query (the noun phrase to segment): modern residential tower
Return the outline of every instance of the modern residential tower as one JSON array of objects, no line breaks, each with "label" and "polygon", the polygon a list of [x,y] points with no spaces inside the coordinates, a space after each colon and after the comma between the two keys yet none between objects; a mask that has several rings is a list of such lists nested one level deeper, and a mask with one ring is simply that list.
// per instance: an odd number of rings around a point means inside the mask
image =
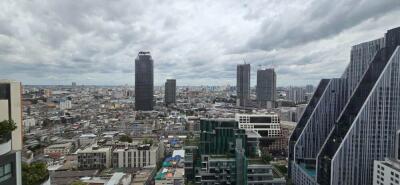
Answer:
[{"label": "modern residential tower", "polygon": [[396,28],[386,32],[385,37],[353,46],[351,53],[350,63],[341,78],[322,80],[318,86],[291,136],[289,143],[289,167],[290,177],[294,184],[344,185],[348,184],[357,185],[373,184],[373,176],[374,160],[382,161],[386,158],[393,158],[395,151],[396,130],[400,130],[400,28]]},{"label": "modern residential tower", "polygon": [[250,64],[239,64],[237,67],[237,104],[240,106],[244,106],[244,107],[248,105],[250,100]]},{"label": "modern residential tower", "polygon": [[274,108],[275,106],[276,92],[276,74],[273,68],[269,69],[259,70],[257,72],[257,85],[256,89],[257,103],[259,107],[268,108]]},{"label": "modern residential tower", "polygon": [[140,110],[145,111],[153,110],[153,100],[154,82],[153,77],[154,79],[153,66],[153,60],[149,52],[140,51],[135,61],[135,106],[136,110]]},{"label": "modern residential tower", "polygon": [[21,166],[22,135],[23,130],[22,126],[21,83],[13,81],[4,80],[0,80],[0,122],[7,120],[7,121],[12,120],[16,125],[18,127],[9,134],[0,135],[0,185],[22,185]]}]

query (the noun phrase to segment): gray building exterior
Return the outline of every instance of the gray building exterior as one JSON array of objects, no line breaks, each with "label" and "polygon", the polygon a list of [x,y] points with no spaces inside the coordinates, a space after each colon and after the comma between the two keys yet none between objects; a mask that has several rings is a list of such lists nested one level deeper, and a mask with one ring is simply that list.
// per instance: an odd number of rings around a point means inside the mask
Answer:
[{"label": "gray building exterior", "polygon": [[352,47],[350,63],[341,78],[321,81],[292,134],[289,143],[289,174],[294,184],[316,184],[325,185],[329,184],[340,185],[350,184],[355,185],[373,184],[373,174],[374,160],[383,160],[387,157],[391,158],[394,154],[396,133],[400,126],[400,28],[395,28],[387,32],[383,38],[360,44]]},{"label": "gray building exterior", "polygon": [[153,60],[150,54],[150,52],[146,52],[140,51],[135,61],[135,106],[136,110],[148,111],[153,110],[153,97],[154,85]]},{"label": "gray building exterior", "polygon": [[259,70],[257,72],[257,82],[256,91],[257,103],[259,107],[269,108],[273,108],[275,107],[276,93],[276,74],[273,68],[269,69]]},{"label": "gray building exterior", "polygon": [[237,104],[240,106],[246,106],[250,104],[250,64],[239,64],[237,67]]},{"label": "gray building exterior", "polygon": [[173,104],[177,103],[176,102],[176,79],[167,79],[166,83],[165,84],[165,99],[164,97],[165,103],[166,105]]}]

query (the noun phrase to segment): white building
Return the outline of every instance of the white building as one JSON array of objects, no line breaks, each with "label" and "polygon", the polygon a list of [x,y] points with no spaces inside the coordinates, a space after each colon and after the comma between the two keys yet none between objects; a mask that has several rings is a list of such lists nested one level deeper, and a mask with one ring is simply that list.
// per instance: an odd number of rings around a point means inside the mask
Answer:
[{"label": "white building", "polygon": [[400,130],[398,130],[396,134],[395,146],[394,150],[395,154],[394,158],[385,158],[385,161],[379,161],[375,160],[374,162],[373,175],[373,185],[399,185],[400,183],[400,149],[399,151],[400,145]]},{"label": "white building", "polygon": [[251,131],[255,131],[262,136],[267,137],[272,137],[279,136],[281,135],[281,131],[280,120],[278,114],[274,113],[266,113],[264,114],[237,114],[235,115],[235,119],[239,124],[239,128]]},{"label": "white building", "polygon": [[21,83],[13,81],[5,80],[0,80],[0,122],[7,120],[11,120],[15,122],[17,128],[9,134],[0,135],[0,185],[6,185],[10,184],[17,185],[22,185],[21,166],[22,135],[22,131],[23,127],[22,125],[21,92]]},{"label": "white building", "polygon": [[113,152],[112,161],[113,159],[113,167],[116,168],[134,168],[143,167],[151,165],[156,165],[156,164],[159,159],[161,151],[157,145],[150,146],[150,144],[142,145],[137,145],[128,143],[123,147],[117,147]]},{"label": "white building", "polygon": [[23,124],[24,128],[25,131],[29,131],[31,127],[35,127],[36,126],[36,122],[35,118],[27,118],[23,120]]},{"label": "white building", "polygon": [[72,102],[69,100],[61,100],[59,104],[60,111],[61,110],[65,110],[73,108],[72,107]]},{"label": "white building", "polygon": [[397,160],[391,159],[387,159],[384,161],[374,161],[373,183],[373,185],[396,185],[400,184],[400,162]]},{"label": "white building", "polygon": [[47,155],[57,155],[64,156],[70,153],[72,145],[72,143],[65,143],[61,144],[57,144],[51,145],[45,148],[44,150],[44,154]]}]

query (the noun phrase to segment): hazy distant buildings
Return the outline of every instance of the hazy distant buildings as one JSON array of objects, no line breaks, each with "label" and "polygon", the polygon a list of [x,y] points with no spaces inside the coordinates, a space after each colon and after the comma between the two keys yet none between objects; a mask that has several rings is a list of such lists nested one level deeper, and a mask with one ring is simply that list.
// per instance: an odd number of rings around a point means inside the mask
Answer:
[{"label": "hazy distant buildings", "polygon": [[[357,45],[352,47],[350,63],[341,78],[329,79],[322,79],[303,113],[289,141],[289,168],[290,177],[295,185],[308,184],[332,185],[347,184],[358,185],[373,184],[373,176],[374,160],[382,161],[386,158],[393,158],[395,151],[396,132],[400,127],[400,72],[400,28],[396,28],[386,32],[385,37]],[[385,171],[381,167],[379,180],[383,181],[383,174],[391,172]],[[395,180],[393,184],[398,184]]]},{"label": "hazy distant buildings", "polygon": [[0,122],[7,120],[11,120],[15,122],[17,127],[16,129],[8,134],[4,134],[0,135],[0,185],[22,185],[21,166],[22,135],[22,126],[21,87],[21,83],[19,82],[4,80],[0,80]]},{"label": "hazy distant buildings", "polygon": [[237,67],[237,105],[241,106],[245,106],[249,104],[250,102],[250,64],[239,64]]},{"label": "hazy distant buildings", "polygon": [[176,102],[176,80],[174,79],[167,79],[166,83],[165,84],[165,104],[167,105],[171,104],[175,104]]},{"label": "hazy distant buildings", "polygon": [[300,103],[305,103],[306,101],[306,89],[303,87],[296,87],[290,86],[288,90],[287,99],[297,104]]},{"label": "hazy distant buildings", "polygon": [[135,106],[136,110],[140,110],[145,111],[153,110],[153,98],[154,84],[153,77],[154,79],[153,68],[153,60],[150,54],[150,52],[146,52],[140,51],[135,61]]},{"label": "hazy distant buildings", "polygon": [[276,74],[273,68],[270,69],[260,70],[257,71],[257,84],[256,91],[257,103],[259,107],[268,108],[274,108],[275,106],[276,92]]}]

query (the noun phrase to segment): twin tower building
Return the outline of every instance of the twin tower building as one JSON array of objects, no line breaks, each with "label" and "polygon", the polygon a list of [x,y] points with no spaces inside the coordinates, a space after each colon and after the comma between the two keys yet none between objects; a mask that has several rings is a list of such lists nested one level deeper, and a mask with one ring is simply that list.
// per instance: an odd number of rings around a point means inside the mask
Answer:
[{"label": "twin tower building", "polygon": [[[154,102],[154,62],[149,52],[145,52],[141,51],[135,60],[135,106],[136,110],[145,111],[149,111],[153,110]],[[165,86],[165,94],[164,101],[166,105],[174,104],[176,100],[176,79],[167,79]]]},{"label": "twin tower building", "polygon": [[246,107],[252,107],[256,106],[262,108],[275,108],[276,94],[276,74],[273,68],[267,69],[263,69],[257,70],[257,74],[256,97],[256,105],[251,101],[250,96],[250,80],[251,78],[250,73],[251,69],[250,64],[239,64],[237,67],[237,106]]}]

